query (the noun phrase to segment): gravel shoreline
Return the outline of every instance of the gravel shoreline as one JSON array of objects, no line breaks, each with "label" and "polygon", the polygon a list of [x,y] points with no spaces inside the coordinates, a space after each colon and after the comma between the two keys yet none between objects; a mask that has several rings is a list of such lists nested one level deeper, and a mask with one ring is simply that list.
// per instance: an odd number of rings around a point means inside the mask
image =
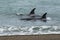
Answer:
[{"label": "gravel shoreline", "polygon": [[0,40],[60,40],[60,34],[47,34],[45,35],[16,35],[4,36],[0,36]]}]

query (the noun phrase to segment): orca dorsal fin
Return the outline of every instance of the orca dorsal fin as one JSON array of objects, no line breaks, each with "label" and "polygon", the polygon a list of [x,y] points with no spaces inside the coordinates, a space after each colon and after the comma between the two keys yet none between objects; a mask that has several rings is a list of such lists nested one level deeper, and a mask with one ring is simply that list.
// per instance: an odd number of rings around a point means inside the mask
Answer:
[{"label": "orca dorsal fin", "polygon": [[42,15],[41,19],[46,19],[46,17],[47,13],[46,13]]},{"label": "orca dorsal fin", "polygon": [[29,15],[35,14],[35,12],[34,12],[36,8],[33,8],[30,13]]}]

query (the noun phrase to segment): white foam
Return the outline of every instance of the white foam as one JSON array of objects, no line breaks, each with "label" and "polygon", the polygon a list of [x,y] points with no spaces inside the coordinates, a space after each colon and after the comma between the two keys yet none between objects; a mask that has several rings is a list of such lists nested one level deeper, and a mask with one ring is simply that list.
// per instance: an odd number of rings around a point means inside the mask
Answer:
[{"label": "white foam", "polygon": [[2,32],[6,29],[0,28],[0,32]]},{"label": "white foam", "polygon": [[[60,34],[60,31],[58,30],[59,28],[59,26],[33,26],[29,27],[27,26],[23,27],[19,26],[13,26],[7,25],[9,26],[0,27],[0,36],[7,35],[31,35],[44,34]],[[6,28],[5,29],[5,27],[6,27]],[[37,29],[36,30],[36,28],[37,28]]]},{"label": "white foam", "polygon": [[53,20],[49,17],[47,17],[47,20],[49,21]]},{"label": "white foam", "polygon": [[19,16],[21,14],[22,13],[17,13],[15,14]]}]

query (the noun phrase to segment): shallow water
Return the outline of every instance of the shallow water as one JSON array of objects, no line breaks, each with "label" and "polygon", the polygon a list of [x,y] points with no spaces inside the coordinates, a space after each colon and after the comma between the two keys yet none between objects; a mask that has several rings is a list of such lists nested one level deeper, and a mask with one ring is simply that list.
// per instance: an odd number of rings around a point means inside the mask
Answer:
[{"label": "shallow water", "polygon": [[[60,0],[0,0],[0,35],[8,35],[12,34],[10,35],[14,34],[12,35],[16,34],[23,35],[36,34],[59,34],[60,32],[60,28],[59,30],[60,26],[59,28],[60,24]],[[22,14],[29,14],[29,12],[34,8],[36,8],[35,13],[39,15],[43,15],[46,11],[48,13],[47,16],[48,17],[51,19],[52,20],[50,20],[46,22],[40,21],[41,20],[32,21],[34,20],[30,21],[24,21],[20,20],[21,16],[18,16],[16,15],[17,13]],[[57,2],[56,3],[56,1],[57,1]],[[36,28],[36,26],[37,26],[37,27]],[[42,28],[42,26],[43,26],[43,27]],[[45,27],[45,28],[44,29],[44,27]]]}]

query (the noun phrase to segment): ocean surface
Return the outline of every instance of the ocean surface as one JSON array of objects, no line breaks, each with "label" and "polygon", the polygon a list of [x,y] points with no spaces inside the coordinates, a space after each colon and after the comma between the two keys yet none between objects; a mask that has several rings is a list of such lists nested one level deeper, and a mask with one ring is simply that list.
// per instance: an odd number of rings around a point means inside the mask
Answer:
[{"label": "ocean surface", "polygon": [[[0,0],[0,35],[31,35],[44,34],[60,34],[60,0]],[[51,20],[49,20],[46,22],[45,22],[38,20],[34,21],[32,20],[33,21],[28,21],[20,20],[21,16],[15,15],[18,14],[25,14],[23,15],[31,13],[30,12],[30,11],[34,8],[36,8],[35,13],[39,15],[43,15],[46,11],[47,13],[48,20],[49,19]]]}]

